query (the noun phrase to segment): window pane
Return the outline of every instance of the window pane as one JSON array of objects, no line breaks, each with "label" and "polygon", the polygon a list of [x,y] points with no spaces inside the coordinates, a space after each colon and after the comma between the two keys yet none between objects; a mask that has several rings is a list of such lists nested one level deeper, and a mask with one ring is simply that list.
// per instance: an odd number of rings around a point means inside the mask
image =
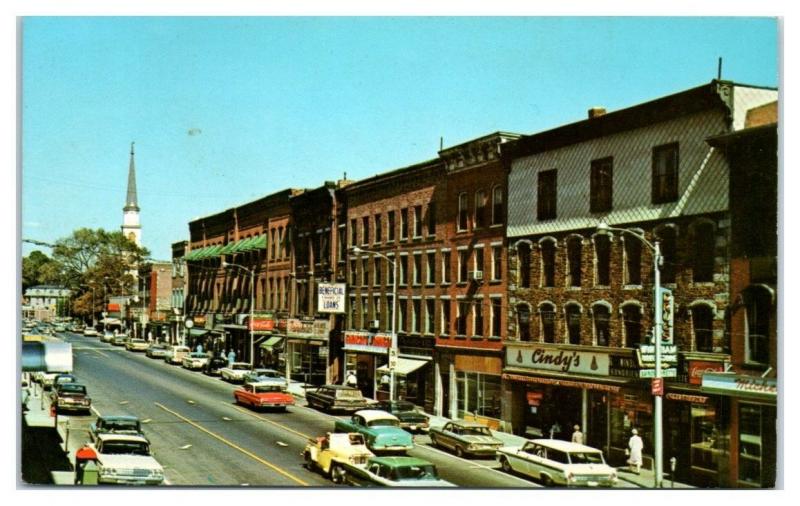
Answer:
[{"label": "window pane", "polygon": [[542,287],[555,287],[555,245],[554,241],[548,241],[550,240],[542,242],[540,247],[542,263],[542,270],[543,274],[542,279]]}]

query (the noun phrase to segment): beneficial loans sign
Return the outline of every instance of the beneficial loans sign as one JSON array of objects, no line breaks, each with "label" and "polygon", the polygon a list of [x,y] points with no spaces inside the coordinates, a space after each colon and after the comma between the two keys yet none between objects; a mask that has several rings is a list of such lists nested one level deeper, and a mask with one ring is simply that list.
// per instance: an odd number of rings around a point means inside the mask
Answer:
[{"label": "beneficial loans sign", "polygon": [[318,284],[318,302],[317,307],[319,313],[345,313],[345,305],[346,285],[343,283],[321,283]]}]

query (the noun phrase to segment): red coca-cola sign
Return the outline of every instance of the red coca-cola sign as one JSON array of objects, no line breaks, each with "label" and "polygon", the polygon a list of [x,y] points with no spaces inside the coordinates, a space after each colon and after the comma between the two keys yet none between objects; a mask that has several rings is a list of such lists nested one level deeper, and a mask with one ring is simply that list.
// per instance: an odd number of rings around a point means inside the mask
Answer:
[{"label": "red coca-cola sign", "polygon": [[707,372],[724,372],[724,366],[722,362],[710,361],[690,360],[688,367],[688,379],[690,384],[701,385],[703,375]]},{"label": "red coca-cola sign", "polygon": [[251,326],[251,330],[256,331],[271,331],[275,329],[275,320],[273,314],[255,314],[253,318]]}]

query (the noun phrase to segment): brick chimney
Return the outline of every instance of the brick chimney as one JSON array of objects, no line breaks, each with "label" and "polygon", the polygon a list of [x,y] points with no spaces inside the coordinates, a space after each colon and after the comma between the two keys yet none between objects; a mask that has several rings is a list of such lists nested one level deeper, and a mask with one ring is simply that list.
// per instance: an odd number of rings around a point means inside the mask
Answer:
[{"label": "brick chimney", "polygon": [[590,108],[588,111],[588,118],[591,119],[599,117],[605,114],[606,114],[606,109],[602,107],[598,107],[597,106]]}]

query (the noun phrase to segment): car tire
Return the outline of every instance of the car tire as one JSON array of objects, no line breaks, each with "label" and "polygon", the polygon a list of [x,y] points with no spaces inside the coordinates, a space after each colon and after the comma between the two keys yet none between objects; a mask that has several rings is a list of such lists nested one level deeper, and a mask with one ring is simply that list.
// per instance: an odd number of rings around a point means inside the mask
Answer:
[{"label": "car tire", "polygon": [[551,487],[555,486],[553,481],[549,475],[542,475],[541,478],[542,485],[545,487]]},{"label": "car tire", "polygon": [[465,452],[462,446],[456,445],[455,448],[455,455],[460,458],[464,458],[465,454]]},{"label": "car tire", "polygon": [[304,465],[308,470],[313,471],[315,466],[315,465],[311,457],[311,456],[310,452],[304,452]]},{"label": "car tire", "polygon": [[502,470],[508,474],[513,474],[513,469],[510,465],[510,463],[506,457],[501,457],[500,462]]},{"label": "car tire", "polygon": [[345,480],[346,471],[343,467],[336,463],[332,463],[330,471],[330,478],[334,484],[343,484]]}]

